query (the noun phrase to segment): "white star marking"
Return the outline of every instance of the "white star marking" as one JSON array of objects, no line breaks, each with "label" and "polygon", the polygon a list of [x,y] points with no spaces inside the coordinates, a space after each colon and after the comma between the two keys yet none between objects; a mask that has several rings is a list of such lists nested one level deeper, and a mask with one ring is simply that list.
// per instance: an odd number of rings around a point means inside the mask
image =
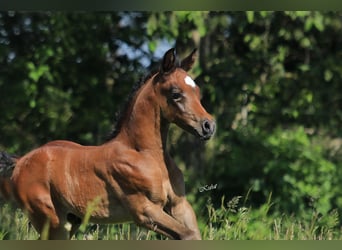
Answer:
[{"label": "white star marking", "polygon": [[186,76],[185,79],[184,78],[186,84],[194,88],[196,87],[196,84],[190,76]]}]

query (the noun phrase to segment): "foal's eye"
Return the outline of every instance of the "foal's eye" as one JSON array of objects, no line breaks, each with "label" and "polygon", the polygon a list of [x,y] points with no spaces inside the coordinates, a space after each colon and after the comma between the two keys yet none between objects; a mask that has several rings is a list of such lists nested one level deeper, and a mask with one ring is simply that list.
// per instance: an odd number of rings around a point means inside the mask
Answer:
[{"label": "foal's eye", "polygon": [[172,92],[172,95],[171,96],[174,101],[180,101],[182,98],[182,94],[179,92]]}]

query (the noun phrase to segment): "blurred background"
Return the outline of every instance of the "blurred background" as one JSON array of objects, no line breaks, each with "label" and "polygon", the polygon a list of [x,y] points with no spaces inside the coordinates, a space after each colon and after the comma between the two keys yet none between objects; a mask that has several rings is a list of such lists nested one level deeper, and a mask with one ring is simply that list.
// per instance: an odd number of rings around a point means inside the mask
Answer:
[{"label": "blurred background", "polygon": [[185,175],[188,196],[200,218],[206,218],[208,212],[206,205],[220,208],[223,202],[239,197],[245,206],[259,207],[269,203],[268,213],[273,213],[312,217],[312,211],[319,215],[342,212],[342,97],[342,14],[338,12],[72,12],[0,12],[0,149],[17,155],[21,155],[51,140],[65,139],[88,145],[97,145],[104,142],[113,125],[116,115],[133,85],[155,68],[166,50],[175,46],[180,57],[184,56],[194,48],[198,48],[198,60],[191,74],[201,88],[203,105],[217,119],[217,131],[213,139],[205,143],[173,126],[170,132],[169,149]]}]

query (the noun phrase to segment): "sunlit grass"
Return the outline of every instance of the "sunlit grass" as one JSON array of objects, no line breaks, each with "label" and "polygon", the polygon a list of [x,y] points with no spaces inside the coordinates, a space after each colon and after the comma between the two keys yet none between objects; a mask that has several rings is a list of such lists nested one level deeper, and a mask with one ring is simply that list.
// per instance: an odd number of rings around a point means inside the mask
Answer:
[{"label": "sunlit grass", "polygon": [[[222,205],[218,208],[214,208],[209,200],[207,204],[207,218],[199,218],[199,224],[203,239],[210,240],[319,240],[333,240],[342,239],[342,232],[337,211],[335,210],[325,215],[320,214],[314,211],[308,211],[308,215],[305,219],[298,216],[273,213],[273,214],[268,213],[273,204],[269,201],[258,208],[253,208],[245,206],[241,200],[241,197],[236,197],[227,202],[222,197]],[[73,238],[79,240],[157,240],[167,239],[153,232],[130,223],[109,225],[88,224],[86,219],[80,229]],[[11,239],[38,239],[39,235],[30,224],[28,218],[21,210],[11,208],[8,204],[0,206],[0,239],[4,240]]]},{"label": "sunlit grass", "polygon": [[339,216],[336,210],[331,211],[329,214],[323,215],[313,211],[308,211],[307,219],[291,215],[287,215],[279,213],[270,214],[269,211],[272,205],[270,201],[263,205],[257,209],[249,208],[251,207],[240,206],[240,197],[236,197],[226,204],[222,198],[222,206],[215,210],[210,202],[207,206],[208,212],[208,218],[202,229],[203,238],[211,240],[301,240],[329,240],[342,238],[342,232],[339,221]]},{"label": "sunlit grass", "polygon": [[38,239],[39,235],[34,229],[30,223],[27,216],[19,209],[12,208],[9,204],[0,204],[0,240],[9,240],[20,239],[25,240]]}]

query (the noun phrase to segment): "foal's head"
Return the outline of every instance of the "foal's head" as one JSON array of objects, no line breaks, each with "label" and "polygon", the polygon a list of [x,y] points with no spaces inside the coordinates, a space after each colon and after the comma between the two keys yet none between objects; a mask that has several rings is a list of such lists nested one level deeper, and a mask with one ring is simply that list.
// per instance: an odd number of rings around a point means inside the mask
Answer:
[{"label": "foal's head", "polygon": [[159,97],[158,100],[163,118],[171,122],[176,124],[185,130],[205,140],[209,139],[213,135],[216,126],[213,117],[209,114],[206,111],[200,103],[200,89],[187,73],[191,68],[195,60],[195,50],[187,57],[179,63],[176,61],[175,49],[170,49],[164,55],[160,69],[154,81],[156,91]]}]

